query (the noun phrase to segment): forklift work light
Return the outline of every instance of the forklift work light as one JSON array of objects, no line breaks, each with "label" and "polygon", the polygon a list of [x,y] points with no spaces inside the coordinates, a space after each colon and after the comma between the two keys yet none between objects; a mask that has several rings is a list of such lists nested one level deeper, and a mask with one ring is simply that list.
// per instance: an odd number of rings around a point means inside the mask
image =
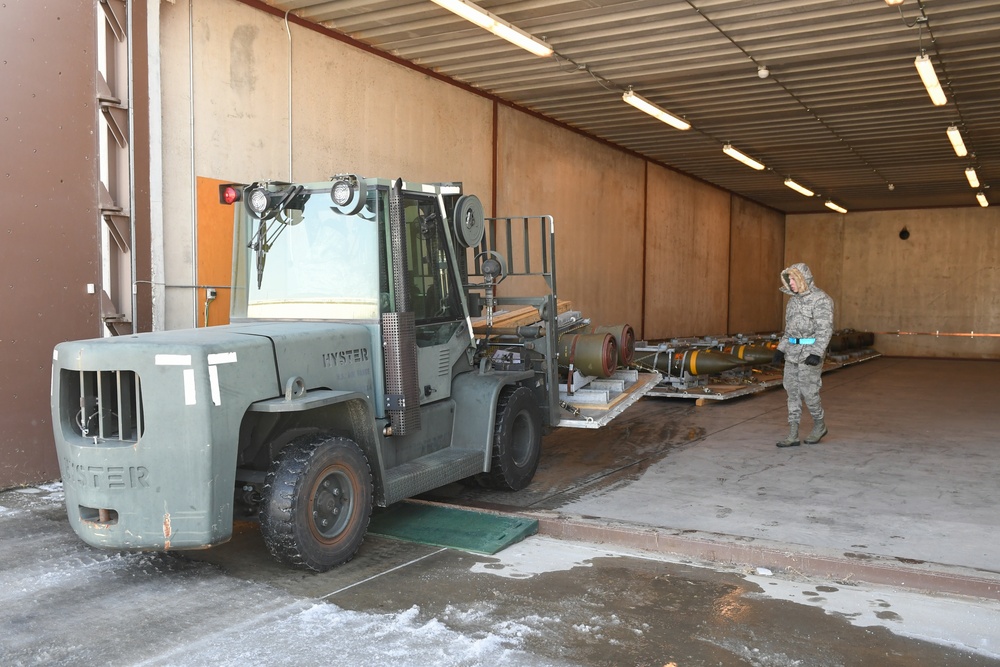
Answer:
[{"label": "forklift work light", "polygon": [[330,195],[336,210],[341,214],[350,216],[358,214],[365,205],[367,195],[364,183],[360,176],[353,174],[334,175]]},{"label": "forklift work light", "polygon": [[248,199],[248,205],[251,211],[257,215],[258,217],[266,211],[270,203],[270,199],[267,192],[262,188],[256,188],[250,192]]},{"label": "forklift work light", "polygon": [[338,180],[334,185],[332,189],[332,200],[339,206],[346,206],[350,200],[353,190],[348,182],[343,180]]},{"label": "forklift work light", "polygon": [[297,224],[292,214],[296,211],[301,212],[309,197],[308,193],[304,193],[304,186],[272,182],[258,182],[252,184],[245,189],[242,197],[247,213],[254,218],[260,220],[269,220],[278,216],[278,221],[284,224]]}]

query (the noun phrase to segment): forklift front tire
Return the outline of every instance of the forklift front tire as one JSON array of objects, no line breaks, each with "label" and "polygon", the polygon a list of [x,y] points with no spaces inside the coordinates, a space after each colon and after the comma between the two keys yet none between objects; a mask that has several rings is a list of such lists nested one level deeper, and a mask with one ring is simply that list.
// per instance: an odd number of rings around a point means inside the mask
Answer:
[{"label": "forklift front tire", "polygon": [[302,436],[293,440],[281,451],[268,472],[263,491],[263,504],[260,517],[262,535],[271,554],[279,561],[298,568],[323,572],[352,559],[365,537],[373,505],[373,487],[369,461],[355,441],[322,433]]}]

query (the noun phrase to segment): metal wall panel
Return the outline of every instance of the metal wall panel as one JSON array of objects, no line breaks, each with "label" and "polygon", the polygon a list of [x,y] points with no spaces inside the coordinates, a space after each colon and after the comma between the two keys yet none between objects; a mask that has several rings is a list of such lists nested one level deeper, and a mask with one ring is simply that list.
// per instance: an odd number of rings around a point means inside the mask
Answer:
[{"label": "metal wall panel", "polygon": [[[100,119],[102,99],[113,93],[98,73],[97,30],[112,21],[96,1],[46,4],[17,0],[0,4],[0,89],[5,91],[0,123],[0,196],[5,206],[0,221],[0,361],[0,459],[0,488],[51,480],[60,476],[51,435],[49,383],[53,347],[59,341],[100,336],[106,331],[101,318],[102,273],[99,133],[110,125]],[[136,291],[136,325],[146,331],[151,323],[149,229],[149,135],[147,118],[129,119],[126,112],[116,118],[130,132],[136,166],[130,171],[127,160],[115,168],[128,172],[130,206],[136,221],[130,230],[126,207],[123,231],[136,258],[134,277],[127,263],[123,289],[130,297],[135,276],[141,278]],[[132,67],[133,83],[130,102],[145,110],[148,104],[145,30],[126,30],[139,56]],[[145,3],[133,3],[133,21],[145,27]],[[126,17],[125,2],[113,3],[120,17]]]},{"label": "metal wall panel", "polygon": [[0,198],[5,203],[0,225],[0,361],[0,460],[0,488],[59,477],[50,426],[49,383],[53,345],[65,339],[94,337],[101,334],[98,295],[88,293],[88,283],[99,291],[100,266],[96,179],[95,34],[96,11],[93,3],[60,3],[58,8],[24,0],[0,4],[0,85],[5,98],[0,119]]}]

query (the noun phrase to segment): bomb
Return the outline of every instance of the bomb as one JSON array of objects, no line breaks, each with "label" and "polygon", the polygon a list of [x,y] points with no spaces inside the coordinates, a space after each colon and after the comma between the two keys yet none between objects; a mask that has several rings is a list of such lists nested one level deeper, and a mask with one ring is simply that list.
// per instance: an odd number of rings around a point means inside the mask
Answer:
[{"label": "bomb", "polygon": [[619,366],[626,367],[631,366],[633,362],[635,353],[635,334],[633,328],[628,323],[623,324],[594,326],[590,333],[601,334],[608,333],[614,337],[618,348],[618,362]]},{"label": "bomb", "polygon": [[734,356],[750,364],[759,364],[770,363],[773,357],[774,351],[766,347],[753,345],[734,345],[723,347],[721,352]]},{"label": "bomb", "polygon": [[719,373],[744,365],[745,361],[733,355],[713,350],[697,349],[676,350],[671,353],[636,353],[635,364],[646,366],[655,366],[657,370],[676,375],[685,372],[691,375],[701,375]]},{"label": "bomb", "polygon": [[583,334],[573,333],[560,336],[559,341],[559,352],[560,366],[565,368],[571,365],[577,370],[586,375],[604,378],[609,377],[617,370],[619,354],[617,344],[614,337],[609,333],[600,333]]}]

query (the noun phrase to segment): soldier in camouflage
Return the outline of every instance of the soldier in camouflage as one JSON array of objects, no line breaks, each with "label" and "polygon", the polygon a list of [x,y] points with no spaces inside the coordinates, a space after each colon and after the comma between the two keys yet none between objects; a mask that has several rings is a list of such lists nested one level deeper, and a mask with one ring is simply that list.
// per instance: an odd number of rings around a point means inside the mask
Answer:
[{"label": "soldier in camouflage", "polygon": [[799,446],[799,425],[803,401],[813,419],[813,429],[804,439],[806,444],[817,444],[828,432],[824,419],[825,415],[820,398],[822,365],[833,330],[833,299],[814,284],[812,273],[805,263],[795,263],[781,272],[782,292],[791,295],[786,307],[785,329],[773,358],[774,363],[784,362],[783,385],[787,393],[788,419],[790,430],[788,437],[776,443],[778,447]]}]

